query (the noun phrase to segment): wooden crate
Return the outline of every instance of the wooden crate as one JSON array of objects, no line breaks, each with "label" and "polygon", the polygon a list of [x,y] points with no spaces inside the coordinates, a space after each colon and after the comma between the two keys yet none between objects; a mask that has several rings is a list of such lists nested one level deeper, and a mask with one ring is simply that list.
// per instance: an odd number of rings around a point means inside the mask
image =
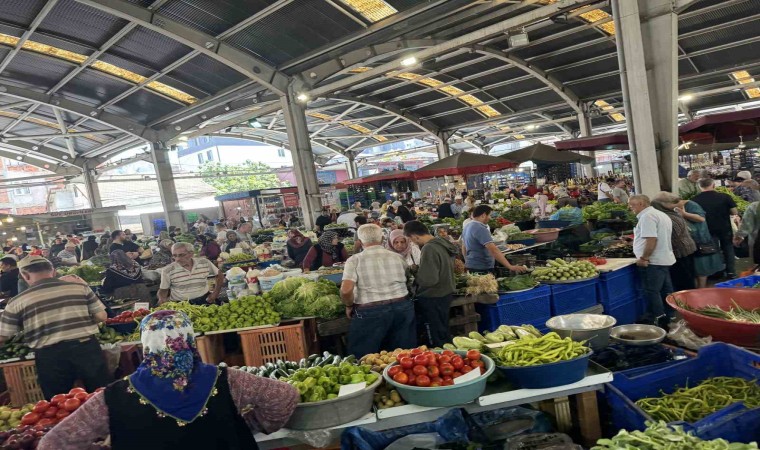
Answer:
[{"label": "wooden crate", "polygon": [[241,340],[245,365],[250,366],[260,366],[268,362],[274,362],[278,360],[289,361],[298,361],[308,355],[309,344],[306,338],[303,320],[294,325],[282,325],[277,327],[238,332]]},{"label": "wooden crate", "polygon": [[19,407],[29,403],[34,403],[45,398],[37,381],[37,376],[35,362],[32,360],[4,364],[1,366],[10,398],[10,406]]},{"label": "wooden crate", "polygon": [[224,361],[226,356],[224,346],[222,334],[216,334],[210,335],[196,337],[196,342],[197,348],[203,362],[209,364],[218,364]]}]

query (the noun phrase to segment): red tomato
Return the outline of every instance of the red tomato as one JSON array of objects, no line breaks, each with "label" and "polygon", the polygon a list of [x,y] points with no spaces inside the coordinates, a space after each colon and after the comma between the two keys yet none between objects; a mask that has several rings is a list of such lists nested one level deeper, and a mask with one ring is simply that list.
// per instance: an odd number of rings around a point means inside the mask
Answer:
[{"label": "red tomato", "polygon": [[404,358],[410,357],[410,353],[406,352],[400,352],[396,357],[396,358],[399,363],[401,359]]},{"label": "red tomato", "polygon": [[468,365],[464,365],[460,370],[462,374],[465,374],[470,372],[474,369],[472,367]]},{"label": "red tomato", "polygon": [[445,378],[446,376],[450,377],[453,373],[454,371],[454,367],[450,364],[441,364],[439,367],[441,375]]},{"label": "red tomato", "polygon": [[438,377],[440,375],[440,371],[438,366],[430,366],[427,368],[428,372],[428,376],[432,378]]},{"label": "red tomato", "polygon": [[87,397],[85,401],[90,399],[91,397],[95,395],[95,393],[89,393],[91,394],[87,394]]},{"label": "red tomato", "polygon": [[424,375],[418,375],[416,379],[416,385],[420,387],[426,387],[430,386],[431,382],[431,380],[428,376]]},{"label": "red tomato", "polygon": [[441,377],[437,376],[435,377],[430,377],[431,379],[431,385],[434,383],[438,385],[442,385],[440,384],[444,381],[443,380]]},{"label": "red tomato", "polygon": [[447,356],[452,357],[456,356],[456,353],[450,350],[444,350],[442,353],[442,355],[446,355]]},{"label": "red tomato", "polygon": [[443,376],[442,379],[445,383],[447,381],[451,381],[453,378],[450,376]]},{"label": "red tomato", "polygon": [[474,360],[470,362],[471,367],[475,368],[477,367],[482,369],[485,367],[485,363],[483,361],[479,360]]},{"label": "red tomato", "polygon": [[393,365],[395,366],[391,366],[388,370],[388,375],[392,378],[398,373],[402,371],[402,369],[400,365]]},{"label": "red tomato", "polygon": [[481,359],[481,355],[479,351],[472,349],[474,350],[469,350],[466,355],[467,358],[471,360],[479,360]]},{"label": "red tomato", "polygon": [[428,366],[437,366],[438,364],[436,357],[437,354],[430,352],[429,351],[427,355],[428,359]]},{"label": "red tomato", "polygon": [[65,394],[60,394],[53,396],[50,402],[51,405],[56,406],[66,401],[67,397]]},{"label": "red tomato", "polygon": [[22,425],[33,425],[40,421],[42,415],[32,412],[31,413],[27,413],[22,417],[21,422]]},{"label": "red tomato", "polygon": [[83,402],[85,402],[87,399],[89,394],[85,393],[87,392],[81,392],[83,393],[78,393],[73,397]]},{"label": "red tomato", "polygon": [[459,377],[463,375],[463,373],[456,371],[455,371],[452,376],[453,379],[454,377],[454,379]]},{"label": "red tomato", "polygon": [[45,418],[54,418],[59,409],[55,407],[51,407],[45,411],[42,415]]},{"label": "red tomato", "polygon": [[68,393],[68,394],[87,393],[85,389],[81,388],[72,388]]},{"label": "red tomato", "polygon": [[44,413],[50,406],[50,402],[43,400],[36,403],[32,411],[32,412],[40,414]]},{"label": "red tomato", "polygon": [[442,386],[451,386],[455,383],[452,382],[454,381],[450,379],[451,380],[444,380],[441,385]]},{"label": "red tomato", "polygon": [[61,420],[66,417],[70,414],[70,412],[65,410],[66,409],[60,409],[56,414],[56,419]]},{"label": "red tomato", "polygon": [[57,421],[56,419],[46,418],[42,418],[38,423],[38,425],[40,425],[43,427],[45,427],[49,425],[53,425],[57,423]]},{"label": "red tomato", "polygon": [[71,398],[71,399],[66,400],[63,405],[64,409],[70,412],[72,412],[77,409],[81,405],[81,401],[75,398]]},{"label": "red tomato", "polygon": [[439,362],[441,364],[449,364],[452,362],[452,358],[444,355],[440,357]]},{"label": "red tomato", "polygon": [[405,373],[401,372],[396,374],[393,378],[394,381],[400,384],[407,384],[409,380],[409,378]]},{"label": "red tomato", "polygon": [[402,368],[405,369],[410,369],[415,365],[414,360],[410,357],[404,357],[406,358],[402,358],[399,362]]},{"label": "red tomato", "polygon": [[430,387],[440,387],[441,385],[442,384],[438,383],[431,382],[429,386]]},{"label": "red tomato", "polygon": [[414,357],[414,365],[427,366],[428,364],[428,357],[423,354],[419,354]]},{"label": "red tomato", "polygon": [[451,363],[453,367],[457,370],[461,369],[464,365],[464,362],[462,358],[458,356],[454,356],[456,357],[451,358]]},{"label": "red tomato", "polygon": [[411,386],[415,386],[416,384],[416,375],[413,373],[409,373],[408,376],[408,382],[407,384]]},{"label": "red tomato", "polygon": [[423,375],[427,375],[428,373],[428,368],[422,365],[415,365],[412,370],[414,374],[414,375],[418,376]]},{"label": "red tomato", "polygon": [[413,356],[413,357],[423,353],[423,350],[419,348],[415,348],[410,351],[410,355]]}]

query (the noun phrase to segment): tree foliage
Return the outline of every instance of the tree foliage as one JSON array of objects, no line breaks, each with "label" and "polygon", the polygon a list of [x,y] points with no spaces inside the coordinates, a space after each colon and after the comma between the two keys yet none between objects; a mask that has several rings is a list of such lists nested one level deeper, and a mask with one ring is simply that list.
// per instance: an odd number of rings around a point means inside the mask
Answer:
[{"label": "tree foliage", "polygon": [[[222,194],[250,190],[284,187],[289,186],[289,182],[282,182],[268,165],[260,162],[253,162],[247,159],[243,164],[224,164],[217,162],[210,161],[203,164],[199,170],[204,182],[215,188],[218,194]],[[228,176],[238,174],[240,176]]]}]

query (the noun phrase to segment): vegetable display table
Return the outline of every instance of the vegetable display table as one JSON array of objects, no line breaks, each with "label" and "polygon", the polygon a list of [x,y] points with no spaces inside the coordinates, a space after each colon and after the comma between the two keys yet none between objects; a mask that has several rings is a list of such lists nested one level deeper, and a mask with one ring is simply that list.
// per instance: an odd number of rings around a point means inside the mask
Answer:
[{"label": "vegetable display table", "polygon": [[[613,374],[592,363],[585,378],[573,384],[551,388],[507,390],[502,383],[489,384],[484,395],[470,403],[453,407],[438,408],[407,405],[380,410],[375,413],[369,413],[356,421],[331,428],[327,430],[333,432],[331,437],[333,443],[338,441],[343,429],[353,426],[360,426],[375,431],[392,429],[403,426],[434,421],[452,409],[463,408],[469,413],[474,413],[521,405],[527,403],[550,401],[557,405],[557,417],[561,416],[567,397],[574,396],[576,401],[575,413],[583,443],[588,446],[593,445],[601,436],[601,429],[595,391],[601,390],[605,384],[613,381]],[[258,445],[262,450],[301,445],[306,436],[296,431],[284,429],[269,435],[259,433],[255,437]]]}]

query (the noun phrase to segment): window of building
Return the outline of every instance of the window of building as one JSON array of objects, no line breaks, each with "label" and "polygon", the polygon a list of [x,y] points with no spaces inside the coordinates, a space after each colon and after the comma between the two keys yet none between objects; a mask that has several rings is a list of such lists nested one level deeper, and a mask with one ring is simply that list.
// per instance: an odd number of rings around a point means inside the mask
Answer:
[{"label": "window of building", "polygon": [[284,158],[285,156],[285,150],[281,148],[280,147],[277,151],[279,157]]},{"label": "window of building", "polygon": [[30,188],[26,187],[21,187],[23,188],[15,188],[13,191],[15,195],[30,195],[31,193]]},{"label": "window of building", "polygon": [[197,156],[198,162],[199,164],[203,164],[204,160],[203,158],[203,154],[202,153],[198,153]]},{"label": "window of building", "polygon": [[206,159],[209,161],[213,161],[214,159],[213,155],[213,151],[211,150],[207,150],[206,155]]}]

